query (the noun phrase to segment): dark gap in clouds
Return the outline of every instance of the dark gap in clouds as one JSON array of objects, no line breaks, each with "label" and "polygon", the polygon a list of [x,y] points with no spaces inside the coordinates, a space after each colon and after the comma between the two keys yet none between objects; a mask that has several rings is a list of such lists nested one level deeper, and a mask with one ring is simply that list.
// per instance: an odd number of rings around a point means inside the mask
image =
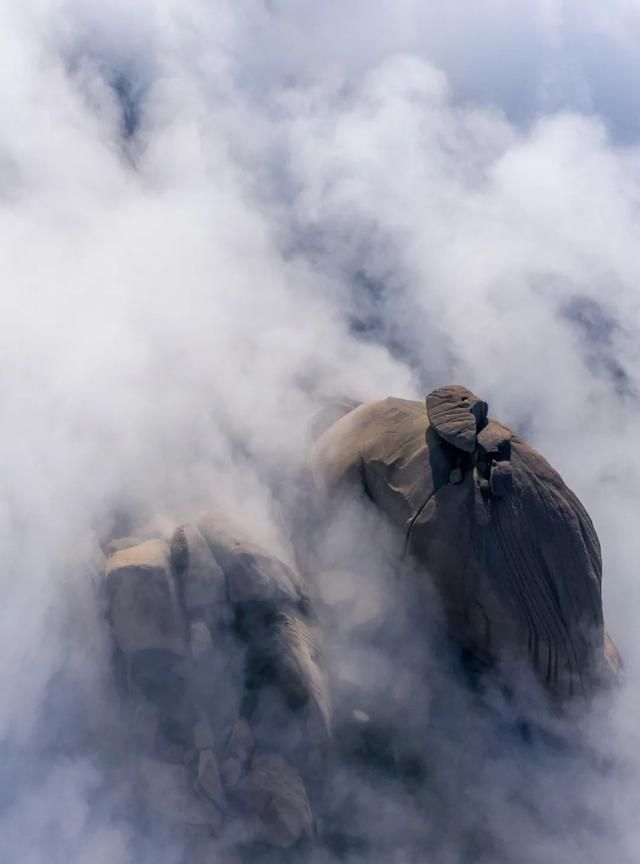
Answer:
[{"label": "dark gap in clouds", "polygon": [[117,100],[120,110],[122,136],[126,142],[134,137],[139,128],[141,122],[143,98],[139,88],[135,85],[134,81],[123,72],[115,70],[112,74],[110,80],[110,86]]},{"label": "dark gap in clouds", "polygon": [[152,78],[152,70],[134,58],[116,56],[113,51],[101,50],[99,45],[86,44],[82,44],[62,55],[67,74],[86,101],[88,108],[92,113],[100,115],[105,108],[92,80],[97,78],[110,95],[117,113],[117,130],[123,150],[133,143],[143,121],[145,100]]},{"label": "dark gap in clouds", "polygon": [[[443,344],[441,355],[442,363],[439,369],[425,368],[424,352],[420,343],[419,330],[424,315],[414,302],[415,293],[409,274],[403,274],[403,265],[391,239],[385,236],[374,226],[356,220],[347,226],[328,222],[309,224],[295,218],[287,225],[280,245],[284,258],[302,258],[315,270],[344,285],[346,289],[341,312],[350,333],[362,342],[375,344],[387,350],[391,356],[409,368],[429,390],[430,382],[442,380],[443,371],[453,366],[454,358]],[[296,203],[294,186],[289,185],[292,207]]]},{"label": "dark gap in clouds", "polygon": [[384,341],[384,335],[386,330],[385,315],[385,305],[387,301],[387,291],[383,280],[370,274],[366,269],[359,269],[354,273],[351,281],[352,287],[352,303],[354,308],[349,317],[350,330],[361,337],[369,338],[375,341]]},{"label": "dark gap in clouds", "polygon": [[421,358],[413,343],[412,334],[398,325],[397,317],[393,308],[395,304],[402,305],[405,301],[406,293],[399,284],[390,285],[387,278],[375,274],[364,268],[355,271],[349,278],[351,289],[351,310],[348,315],[349,330],[359,339],[376,343],[386,348],[393,357],[406,365],[415,372],[420,372],[422,367]]},{"label": "dark gap in clouds", "polygon": [[619,396],[636,397],[637,393],[635,385],[626,369],[616,355],[615,339],[621,328],[613,314],[607,310],[605,306],[592,298],[580,295],[575,295],[562,305],[560,312],[561,316],[568,321],[579,340],[587,366],[593,374],[605,377],[612,385]]},{"label": "dark gap in clouds", "polygon": [[567,48],[576,58],[582,75],[587,83],[590,110],[604,122],[613,141],[625,145],[637,143],[640,136],[640,91],[636,83],[640,74],[640,56],[632,34],[627,34],[628,42],[613,38],[610,34],[592,31],[570,36]]}]

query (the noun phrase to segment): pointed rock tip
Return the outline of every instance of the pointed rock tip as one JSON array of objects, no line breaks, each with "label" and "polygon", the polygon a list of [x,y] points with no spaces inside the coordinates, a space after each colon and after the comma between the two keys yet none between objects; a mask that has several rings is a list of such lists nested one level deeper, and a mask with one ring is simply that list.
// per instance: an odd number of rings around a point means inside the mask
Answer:
[{"label": "pointed rock tip", "polygon": [[485,425],[487,421],[488,407],[486,403],[466,387],[459,385],[448,385],[430,392],[426,398],[426,409],[430,425],[441,438],[459,450],[470,452],[475,451],[477,434]]}]

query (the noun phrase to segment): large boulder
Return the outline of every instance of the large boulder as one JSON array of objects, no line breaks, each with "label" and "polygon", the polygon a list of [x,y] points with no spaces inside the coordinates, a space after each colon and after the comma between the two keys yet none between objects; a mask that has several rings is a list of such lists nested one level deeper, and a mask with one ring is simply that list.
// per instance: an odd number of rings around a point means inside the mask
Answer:
[{"label": "large boulder", "polygon": [[106,560],[105,572],[111,622],[116,643],[125,656],[144,651],[161,651],[181,655],[187,652],[185,621],[178,598],[171,570],[168,544],[161,540],[150,540],[113,552]]},{"label": "large boulder", "polygon": [[299,603],[303,596],[301,577],[279,559],[257,544],[237,525],[217,511],[209,511],[199,518],[197,525],[200,534],[206,541],[215,559],[223,569],[226,577],[227,595],[231,604],[244,604],[254,602],[282,602]]},{"label": "large boulder", "polygon": [[584,507],[546,460],[512,431],[488,417],[487,404],[462,386],[450,386],[430,393],[425,403],[393,398],[362,405],[336,421],[316,441],[310,458],[316,486],[330,494],[354,488],[365,494],[405,536],[405,547],[418,564],[416,594],[435,584],[452,635],[482,663],[505,667],[517,665],[524,658],[548,693],[561,698],[591,693],[611,668],[611,650],[605,652],[601,591],[601,558],[598,537]]},{"label": "large boulder", "polygon": [[217,512],[209,512],[198,519],[199,532],[224,571],[227,597],[240,633],[248,646],[248,670],[254,687],[259,687],[262,679],[280,690],[289,708],[310,710],[324,736],[328,735],[330,707],[326,682],[320,667],[319,633],[310,614],[310,602],[301,576],[292,568],[247,537],[241,529]]},{"label": "large boulder", "polygon": [[194,794],[193,786],[188,769],[184,765],[172,764],[142,756],[137,761],[138,787],[148,808],[173,825],[179,824],[203,828],[214,833],[220,833],[222,826],[222,814],[218,806]]},{"label": "large boulder", "polygon": [[[312,753],[316,766],[329,735],[330,713],[327,688],[320,662],[319,634],[300,573],[248,537],[246,532],[221,514],[212,512],[181,526],[157,517],[152,526],[124,539],[110,538],[104,570],[104,585],[117,662],[124,672],[120,681],[129,711],[137,791],[148,811],[192,838],[199,855],[237,841],[235,827],[242,826],[240,843],[255,842],[286,849],[314,832],[306,785]],[[213,836],[219,839],[220,847],[206,842]],[[139,539],[155,532],[155,539]]]},{"label": "large boulder", "polygon": [[226,601],[226,583],[224,571],[215,558],[208,544],[195,525],[187,524],[176,528],[171,541],[171,562],[181,584],[182,599],[187,610],[195,610],[212,605],[219,605]]},{"label": "large boulder", "polygon": [[304,783],[294,768],[280,754],[264,752],[255,754],[251,762],[250,771],[237,787],[235,795],[246,810],[252,835],[257,840],[279,848],[289,848],[302,839],[313,837],[313,818]]}]

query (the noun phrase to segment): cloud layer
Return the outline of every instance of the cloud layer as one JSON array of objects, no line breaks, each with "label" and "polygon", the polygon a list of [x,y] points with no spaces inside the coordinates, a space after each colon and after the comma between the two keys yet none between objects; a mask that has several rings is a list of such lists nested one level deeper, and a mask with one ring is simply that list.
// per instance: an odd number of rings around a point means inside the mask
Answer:
[{"label": "cloud layer", "polygon": [[[1,686],[0,736],[15,794],[0,815],[0,828],[15,863],[55,860],[45,837],[56,835],[56,854],[68,861],[141,861],[126,837],[85,809],[101,773],[90,759],[64,761],[54,735],[42,737],[47,709],[55,729],[86,700],[106,704],[104,653],[89,590],[66,563],[91,527],[121,506],[182,515],[213,502],[252,522],[259,537],[287,555],[290,478],[304,457],[308,418],[321,397],[338,393],[365,399],[392,394],[419,398],[434,385],[461,380],[488,400],[496,416],[522,430],[556,465],[590,510],[603,542],[607,622],[627,661],[629,681],[616,722],[623,740],[618,756],[632,752],[628,714],[637,707],[640,646],[635,630],[638,588],[638,429],[640,161],[637,90],[640,5],[627,0],[603,8],[594,2],[472,3],[365,2],[157,3],[34,2],[0,4],[0,43],[7,71],[0,85],[1,327],[0,544],[5,590],[0,616]],[[611,799],[598,852],[632,862],[637,845],[630,808],[637,776],[606,787]],[[549,860],[573,862],[586,851],[558,840]]]}]

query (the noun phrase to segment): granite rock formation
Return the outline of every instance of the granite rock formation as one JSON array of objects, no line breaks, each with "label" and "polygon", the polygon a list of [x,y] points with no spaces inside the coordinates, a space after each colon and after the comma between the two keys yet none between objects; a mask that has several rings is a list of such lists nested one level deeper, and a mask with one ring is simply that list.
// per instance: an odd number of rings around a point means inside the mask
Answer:
[{"label": "granite rock formation", "polygon": [[[437,698],[418,696],[429,675],[415,658],[403,659],[404,623],[389,606],[388,592],[359,591],[345,569],[316,570],[307,586],[300,570],[280,560],[219,512],[209,512],[183,525],[159,517],[125,537],[111,537],[104,543],[103,584],[116,673],[126,709],[135,791],[145,813],[189,838],[187,864],[251,860],[255,850],[270,849],[277,859],[317,839],[319,824],[350,828],[356,806],[327,794],[326,771],[351,758],[359,770],[381,770],[415,787],[439,743],[423,733]],[[604,629],[601,596],[602,569],[598,537],[583,506],[545,459],[508,428],[489,417],[487,404],[462,386],[434,390],[423,403],[391,398],[363,405],[344,398],[324,406],[312,423],[313,531],[339,496],[364,498],[384,515],[412,578],[399,601],[421,625],[411,631],[426,637],[421,609],[438,597],[449,639],[488,676],[536,680],[553,705],[576,704],[621,676],[620,657]],[[369,657],[385,643],[386,659],[396,672],[372,689],[359,681],[339,682],[324,670],[320,631],[324,623],[333,637],[346,626],[352,648]],[[447,696],[440,726],[447,725],[451,703]],[[330,690],[341,710],[332,712]]]},{"label": "granite rock formation", "polygon": [[620,663],[615,647],[604,631],[601,594],[602,563],[598,538],[585,508],[545,459],[511,430],[489,417],[487,404],[466,388],[454,385],[437,389],[426,397],[426,403],[390,398],[341,411],[335,406],[335,422],[327,424],[313,444],[311,463],[316,486],[328,496],[356,491],[371,500],[405,536],[405,551],[417,564],[416,600],[423,588],[435,584],[451,635],[478,662],[491,669],[517,666],[523,661],[554,700],[591,695],[598,686],[620,675]]},{"label": "granite rock formation", "polygon": [[205,513],[197,522],[176,526],[168,540],[165,522],[146,532],[157,535],[149,539],[132,537],[110,542],[104,568],[105,590],[116,664],[122,684],[132,738],[137,793],[150,814],[193,835],[198,852],[194,860],[224,860],[230,849],[258,843],[284,850],[313,836],[315,830],[307,781],[316,781],[329,735],[329,705],[326,684],[319,663],[319,638],[301,576],[252,541],[219,513]]}]

